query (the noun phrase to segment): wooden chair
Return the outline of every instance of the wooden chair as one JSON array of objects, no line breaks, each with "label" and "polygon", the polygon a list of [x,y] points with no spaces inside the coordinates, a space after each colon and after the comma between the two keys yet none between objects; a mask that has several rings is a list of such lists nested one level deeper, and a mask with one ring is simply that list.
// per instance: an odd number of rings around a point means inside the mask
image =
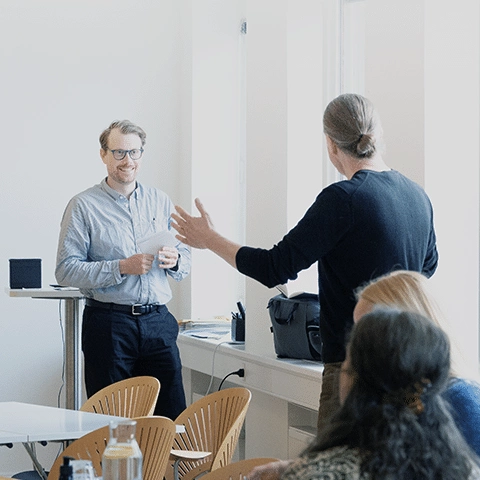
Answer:
[{"label": "wooden chair", "polygon": [[84,403],[80,409],[82,411],[132,418],[137,417],[153,415],[155,407],[160,390],[160,383],[158,379],[150,376],[138,376],[117,382],[104,388],[93,395]]},{"label": "wooden chair", "polygon": [[[151,376],[138,376],[116,382],[106,387],[97,392],[84,403],[79,410],[87,412],[118,416],[130,418],[153,415],[160,389],[160,384],[159,380]],[[31,472],[33,478],[35,478],[35,471],[27,472],[20,472],[20,476]],[[107,429],[107,439],[108,437],[108,427]]]},{"label": "wooden chair", "polygon": [[254,467],[277,461],[277,458],[257,457],[232,463],[212,471],[202,476],[202,480],[244,480],[244,478]]},{"label": "wooden chair", "polygon": [[251,393],[247,388],[237,387],[218,391],[208,395],[195,402],[185,409],[175,420],[175,424],[185,426],[185,433],[176,433],[173,449],[171,453],[172,469],[167,469],[167,478],[177,480],[191,480],[205,473],[229,464],[237,444],[251,398]]},{"label": "wooden chair", "polygon": [[[136,438],[143,456],[143,480],[162,480],[169,462],[169,456],[175,435],[176,428],[174,423],[170,418],[159,416],[145,416],[136,418]],[[109,427],[106,426],[91,432],[70,444],[59,456],[54,463],[48,475],[48,480],[59,480],[60,466],[63,462],[63,456],[68,456],[78,459],[91,460],[97,476],[102,476],[101,462],[103,453],[107,445],[109,437]]]}]

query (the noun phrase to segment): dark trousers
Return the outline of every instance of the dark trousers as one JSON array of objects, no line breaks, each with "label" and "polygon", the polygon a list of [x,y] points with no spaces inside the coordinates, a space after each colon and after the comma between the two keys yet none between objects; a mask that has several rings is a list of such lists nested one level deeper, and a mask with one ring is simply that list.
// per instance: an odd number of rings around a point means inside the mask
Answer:
[{"label": "dark trousers", "polygon": [[324,365],[324,369],[322,377],[322,385],[319,408],[319,412],[317,424],[318,431],[320,434],[329,423],[331,418],[340,408],[339,387],[339,378],[342,362],[337,362],[335,363],[329,363]]},{"label": "dark trousers", "polygon": [[151,313],[137,316],[127,313],[100,308],[86,306],[83,315],[82,338],[82,348],[84,355],[86,389],[88,398],[106,386],[118,381],[135,376],[147,375],[156,377],[160,381],[161,387],[154,415],[162,415],[174,419],[186,408],[185,394],[183,387],[180,356],[176,342],[179,330],[177,321],[163,304]]}]

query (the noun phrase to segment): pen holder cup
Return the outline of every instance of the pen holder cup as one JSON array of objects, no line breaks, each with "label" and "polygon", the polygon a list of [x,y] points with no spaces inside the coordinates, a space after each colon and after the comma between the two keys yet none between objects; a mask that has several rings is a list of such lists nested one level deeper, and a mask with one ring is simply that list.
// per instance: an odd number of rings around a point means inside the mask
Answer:
[{"label": "pen holder cup", "polygon": [[231,328],[231,338],[233,342],[245,342],[245,322],[242,316],[237,314],[232,315]]}]

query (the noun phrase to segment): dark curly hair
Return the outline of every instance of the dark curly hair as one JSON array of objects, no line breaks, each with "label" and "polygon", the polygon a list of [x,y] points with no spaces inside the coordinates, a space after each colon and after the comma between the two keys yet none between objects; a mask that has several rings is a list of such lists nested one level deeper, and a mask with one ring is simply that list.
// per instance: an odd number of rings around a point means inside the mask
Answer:
[{"label": "dark curly hair", "polygon": [[450,369],[450,345],[446,334],[430,320],[416,313],[382,308],[365,315],[352,330],[348,347],[349,371],[354,377],[353,385],[342,406],[328,427],[306,453],[311,453],[342,445],[357,448],[361,456],[361,470],[374,479],[405,480],[455,480],[468,478],[477,459],[457,429],[441,395],[448,381]]}]

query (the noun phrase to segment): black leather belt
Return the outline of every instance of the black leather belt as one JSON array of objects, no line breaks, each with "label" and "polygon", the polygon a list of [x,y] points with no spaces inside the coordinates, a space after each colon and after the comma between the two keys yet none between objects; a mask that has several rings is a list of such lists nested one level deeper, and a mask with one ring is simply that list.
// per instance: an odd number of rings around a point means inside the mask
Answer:
[{"label": "black leather belt", "polygon": [[96,301],[96,300],[87,298],[85,301],[86,306],[105,309],[127,313],[137,316],[139,315],[148,314],[154,311],[158,311],[160,307],[163,307],[163,305],[157,304],[148,304],[144,305],[140,304],[128,305],[124,305],[113,303],[108,303]]}]

